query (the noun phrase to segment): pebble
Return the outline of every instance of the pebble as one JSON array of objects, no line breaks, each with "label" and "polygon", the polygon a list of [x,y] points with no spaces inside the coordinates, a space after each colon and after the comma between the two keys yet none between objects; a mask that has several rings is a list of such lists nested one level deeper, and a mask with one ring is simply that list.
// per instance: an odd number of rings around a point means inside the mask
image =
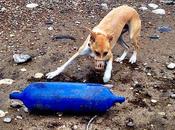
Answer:
[{"label": "pebble", "polygon": [[158,7],[158,5],[153,3],[151,3],[147,5],[153,9],[157,9]]},{"label": "pebble", "polygon": [[167,68],[171,70],[174,69],[175,69],[175,63],[171,63],[167,65]]},{"label": "pebble", "polygon": [[26,7],[32,9],[38,7],[38,4],[36,3],[29,3],[31,4],[27,4]]},{"label": "pebble", "polygon": [[75,24],[80,24],[80,22],[79,21],[75,21]]},{"label": "pebble", "polygon": [[18,119],[22,120],[23,119],[22,116],[18,116],[17,114],[16,119]]},{"label": "pebble", "polygon": [[175,99],[175,93],[173,93],[169,96],[173,99]]},{"label": "pebble", "polygon": [[160,36],[158,34],[154,34],[148,37],[151,39],[160,39]]},{"label": "pebble", "polygon": [[151,76],[151,73],[148,72],[147,75],[150,76]]},{"label": "pebble", "polygon": [[45,75],[42,73],[35,73],[34,78],[35,78],[39,79],[43,77]]},{"label": "pebble", "polygon": [[134,123],[133,119],[129,118],[126,120],[126,126],[130,127],[134,127]]},{"label": "pebble", "polygon": [[151,99],[152,104],[153,103],[157,103],[157,100],[153,99]]},{"label": "pebble", "polygon": [[73,127],[73,130],[77,130],[78,128],[77,124],[76,126],[75,124]]},{"label": "pebble", "polygon": [[55,29],[51,26],[47,28],[49,29],[48,30],[52,31],[53,30]]},{"label": "pebble", "polygon": [[10,106],[10,107],[15,108],[21,108],[22,107],[22,103],[18,102],[20,101],[12,100]]},{"label": "pebble", "polygon": [[106,3],[102,3],[101,6],[103,10],[108,10],[108,5]]},{"label": "pebble", "polygon": [[25,68],[19,69],[23,72],[28,71],[25,69],[27,68]]},{"label": "pebble", "polygon": [[4,117],[5,116],[5,112],[2,110],[0,110],[0,117]]},{"label": "pebble", "polygon": [[166,115],[165,112],[158,112],[159,115],[164,116]]},{"label": "pebble", "polygon": [[175,1],[173,0],[162,0],[161,2],[166,4],[169,5],[174,5],[175,3]]},{"label": "pebble", "polygon": [[13,57],[14,60],[17,64],[26,62],[30,60],[31,58],[31,56],[27,54],[14,54]]},{"label": "pebble", "polygon": [[6,10],[6,8],[4,7],[2,7],[0,11],[1,12],[7,11]]},{"label": "pebble", "polygon": [[15,81],[11,79],[1,79],[0,81],[0,85],[4,84],[9,85],[10,85]]},{"label": "pebble", "polygon": [[141,6],[143,7],[138,8],[143,11],[147,10],[149,9],[145,6]]},{"label": "pebble", "polygon": [[3,122],[8,123],[10,123],[12,119],[13,118],[7,117],[6,116],[3,120]]},{"label": "pebble", "polygon": [[172,28],[168,26],[162,26],[158,28],[158,31],[161,33],[165,32],[169,32],[172,31]]},{"label": "pebble", "polygon": [[165,15],[165,10],[163,9],[156,9],[151,11],[154,13],[160,15]]}]

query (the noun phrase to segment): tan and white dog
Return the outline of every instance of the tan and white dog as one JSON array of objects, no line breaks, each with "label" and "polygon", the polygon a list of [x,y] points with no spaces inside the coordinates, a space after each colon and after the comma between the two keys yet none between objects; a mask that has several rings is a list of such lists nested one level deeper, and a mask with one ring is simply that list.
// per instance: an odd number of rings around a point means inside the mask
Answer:
[{"label": "tan and white dog", "polygon": [[[105,69],[103,80],[104,82],[108,82],[110,80],[111,76],[113,57],[112,49],[116,43],[117,42],[125,48],[124,52],[123,53],[120,57],[115,59],[115,61],[120,62],[125,58],[128,52],[129,47],[128,46],[124,41],[122,37],[122,34],[129,30],[129,37],[134,48],[133,54],[132,55],[129,61],[132,64],[136,62],[136,58],[138,50],[139,50],[138,39],[140,35],[141,27],[141,21],[139,17],[139,15],[135,9],[126,5],[125,5],[115,8],[106,15],[98,25],[91,30],[89,35],[82,46],[79,48],[78,52],[73,55],[67,62],[60,67],[59,67],[54,71],[47,74],[46,75],[48,79],[52,79],[54,77],[58,75],[76,58],[81,55],[89,55],[93,56],[96,62],[95,68],[98,69]],[[105,67],[106,64],[106,69]]]}]

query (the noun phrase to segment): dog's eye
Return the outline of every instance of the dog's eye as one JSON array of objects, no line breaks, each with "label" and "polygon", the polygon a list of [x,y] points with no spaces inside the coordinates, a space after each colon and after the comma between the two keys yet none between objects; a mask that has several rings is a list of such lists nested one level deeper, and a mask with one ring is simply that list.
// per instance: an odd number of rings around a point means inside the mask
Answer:
[{"label": "dog's eye", "polygon": [[109,53],[107,52],[105,52],[104,51],[103,56],[105,56]]},{"label": "dog's eye", "polygon": [[96,51],[95,50],[95,55],[98,56],[100,56],[100,53]]}]

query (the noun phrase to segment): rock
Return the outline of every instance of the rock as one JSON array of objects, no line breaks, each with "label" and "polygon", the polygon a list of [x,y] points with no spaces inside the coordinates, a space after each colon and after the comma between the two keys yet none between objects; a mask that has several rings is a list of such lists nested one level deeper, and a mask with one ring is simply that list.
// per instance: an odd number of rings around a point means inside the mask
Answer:
[{"label": "rock", "polygon": [[0,85],[4,84],[9,85],[10,85],[15,81],[11,79],[1,79],[0,81]]},{"label": "rock", "polygon": [[169,96],[173,99],[175,99],[175,93],[173,93]]},{"label": "rock", "polygon": [[174,5],[175,3],[175,1],[173,0],[162,0],[161,2],[166,4],[169,5]]},{"label": "rock", "polygon": [[149,9],[145,6],[143,6],[138,9],[144,11],[147,10]]},{"label": "rock", "polygon": [[75,130],[79,129],[78,128],[77,124],[76,126],[75,124],[72,129]]},{"label": "rock", "polygon": [[23,72],[28,71],[25,69],[27,68],[25,68],[19,69]]},{"label": "rock", "polygon": [[154,34],[148,37],[151,39],[160,39],[160,36],[158,34]]},{"label": "rock", "polygon": [[5,9],[7,8],[3,7],[0,9],[0,12],[3,12],[7,10]]},{"label": "rock", "polygon": [[154,13],[160,15],[165,15],[165,10],[163,9],[156,9],[151,11]]},{"label": "rock", "polygon": [[35,73],[34,78],[35,78],[39,79],[43,77],[45,75],[42,73]]},{"label": "rock", "polygon": [[38,4],[36,3],[30,3],[26,5],[26,7],[32,9],[38,7]]},{"label": "rock", "polygon": [[108,10],[108,5],[106,3],[102,3],[101,6],[103,10]]},{"label": "rock", "polygon": [[152,104],[153,103],[157,103],[157,100],[153,99],[151,99]]},{"label": "rock", "polygon": [[10,107],[15,108],[21,108],[22,107],[22,103],[18,101],[14,100],[12,100],[10,106]]},{"label": "rock", "polygon": [[81,23],[79,21],[75,21],[75,25],[76,23],[77,25]]},{"label": "rock", "polygon": [[129,127],[134,127],[135,123],[134,125],[134,122],[132,118],[128,118],[126,121],[126,126]]},{"label": "rock", "polygon": [[166,115],[165,112],[158,112],[159,115],[164,116]]},{"label": "rock", "polygon": [[147,5],[153,9],[157,9],[158,7],[158,5],[153,3],[151,3]]},{"label": "rock", "polygon": [[22,116],[18,116],[17,114],[16,119],[18,119],[22,120],[23,119]]},{"label": "rock", "polygon": [[167,65],[167,68],[171,70],[174,69],[175,69],[175,63],[171,63]]},{"label": "rock", "polygon": [[2,110],[0,110],[0,118],[5,116],[5,112]]},{"label": "rock", "polygon": [[49,29],[48,30],[52,31],[53,30],[55,29],[51,26],[47,28]]},{"label": "rock", "polygon": [[31,56],[27,54],[14,54],[13,57],[14,60],[17,64],[26,62],[30,60],[31,60]]},{"label": "rock", "polygon": [[12,120],[13,119],[9,117],[5,117],[3,120],[3,122],[8,123],[10,123]]},{"label": "rock", "polygon": [[158,26],[158,31],[161,33],[165,32],[169,32],[172,31],[172,28],[168,26],[160,26],[159,28]]},{"label": "rock", "polygon": [[151,73],[148,72],[147,75],[150,76],[151,76]]}]

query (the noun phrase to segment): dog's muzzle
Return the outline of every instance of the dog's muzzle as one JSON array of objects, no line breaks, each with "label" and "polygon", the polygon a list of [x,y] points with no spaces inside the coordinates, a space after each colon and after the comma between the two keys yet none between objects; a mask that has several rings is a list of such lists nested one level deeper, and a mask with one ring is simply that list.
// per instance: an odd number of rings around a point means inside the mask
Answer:
[{"label": "dog's muzzle", "polygon": [[96,60],[95,63],[95,69],[100,70],[104,70],[105,65],[105,61],[100,60]]}]

